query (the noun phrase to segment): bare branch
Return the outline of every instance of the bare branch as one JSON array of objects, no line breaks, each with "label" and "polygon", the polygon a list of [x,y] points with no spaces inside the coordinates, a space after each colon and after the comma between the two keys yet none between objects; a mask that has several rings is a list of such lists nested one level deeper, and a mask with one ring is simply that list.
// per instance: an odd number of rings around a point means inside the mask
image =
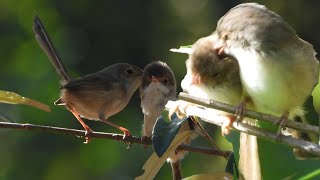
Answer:
[{"label": "bare branch", "polygon": [[[238,124],[233,122],[233,128],[236,130],[263,138],[278,142],[296,148],[306,151],[313,155],[320,156],[320,145],[299,139],[293,138],[289,136],[280,135],[277,139],[277,133],[270,132],[257,127],[252,126],[244,123],[239,122]],[[196,116],[200,117],[203,121],[220,126],[222,126],[224,119],[225,121],[225,116],[217,114],[216,112],[212,112],[195,106],[188,106],[186,109],[186,114],[189,115]],[[235,112],[235,107],[233,106],[222,103],[215,101],[198,99],[189,95],[184,93],[180,93],[179,98],[185,101],[216,109],[233,113]],[[246,111],[245,116],[252,118],[256,118],[258,119],[262,117],[266,120],[270,122],[274,122],[274,120],[278,120],[278,118],[268,115],[247,110]],[[304,130],[308,130],[312,129],[312,133],[314,128],[313,126],[300,123],[296,123],[299,125],[293,125],[297,130],[302,126]],[[174,101],[169,101],[166,106],[166,109],[168,110],[176,105]],[[269,116],[272,119],[268,119]]]},{"label": "bare branch", "polygon": [[257,127],[252,126],[244,123],[239,123],[238,126],[236,122],[235,124],[234,122],[233,127],[236,129],[240,131],[260,137],[267,139],[270,139],[277,142],[288,145],[294,148],[296,148],[309,152],[309,153],[320,157],[320,146],[317,144],[316,144],[306,141],[300,139],[292,138],[291,136],[287,136],[281,135],[277,138],[277,134],[275,133],[270,132]]},{"label": "bare branch", "polygon": [[[209,100],[198,98],[193,97],[188,94],[184,93],[180,93],[179,95],[179,99],[189,102],[193,103],[198,104],[205,107],[212,108],[220,110],[231,113],[235,113],[235,106],[230,105],[216,101],[212,100]],[[298,130],[302,132],[310,132],[319,135],[319,129],[318,127],[293,121],[294,120],[288,120],[285,126],[294,129]],[[253,111],[246,109],[244,113],[245,116],[254,119],[270,122],[276,124],[278,123],[280,118],[266,114]]]},{"label": "bare branch", "polygon": [[[28,124],[13,123],[7,122],[0,122],[0,128],[15,129],[24,130],[37,131],[49,133],[53,133],[71,136],[83,137],[85,135],[85,131],[83,130],[72,129],[56,127],[38,125]],[[110,139],[118,141],[127,142],[146,145],[150,145],[152,144],[151,140],[144,141],[142,142],[140,137],[129,136],[124,139],[123,140],[123,135],[119,134],[110,133],[98,132],[94,132],[90,134],[91,137],[96,138],[106,139]],[[188,151],[192,152],[201,153],[209,155],[222,156],[220,152],[218,150],[200,147],[195,147],[187,145],[179,145],[178,150]],[[231,152],[229,151],[224,151],[225,155],[229,156]]]}]

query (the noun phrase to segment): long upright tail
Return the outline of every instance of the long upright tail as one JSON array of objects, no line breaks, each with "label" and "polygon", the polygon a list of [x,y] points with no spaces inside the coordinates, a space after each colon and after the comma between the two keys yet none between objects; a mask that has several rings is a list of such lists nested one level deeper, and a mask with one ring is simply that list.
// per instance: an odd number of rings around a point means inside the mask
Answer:
[{"label": "long upright tail", "polygon": [[57,72],[61,77],[64,82],[69,82],[71,79],[66,70],[61,62],[60,58],[48,34],[47,33],[43,24],[38,16],[35,16],[34,19],[33,30],[35,34],[36,39],[38,42],[43,51],[44,51],[53,65]]},{"label": "long upright tail", "polygon": [[261,179],[261,170],[259,156],[258,150],[257,137],[255,136],[244,133],[240,133],[240,138],[239,163],[240,179],[248,180]]}]

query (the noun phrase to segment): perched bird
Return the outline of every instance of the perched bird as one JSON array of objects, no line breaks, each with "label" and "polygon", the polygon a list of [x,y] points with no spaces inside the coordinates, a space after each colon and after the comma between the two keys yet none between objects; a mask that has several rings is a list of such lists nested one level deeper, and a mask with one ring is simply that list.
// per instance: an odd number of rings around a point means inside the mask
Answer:
[{"label": "perched bird", "polygon": [[[144,114],[143,135],[142,141],[152,136],[152,130],[157,118],[160,116],[168,100],[176,100],[176,93],[177,95],[176,86],[176,81],[173,73],[169,66],[165,63],[160,61],[156,61],[149,64],[145,67],[140,87],[141,107]],[[181,151],[172,154],[168,160],[172,166],[173,179],[177,180],[182,178],[180,167],[180,160],[185,156],[186,152]],[[189,139],[184,143],[190,143],[190,139]]]},{"label": "perched bird", "polygon": [[124,132],[124,138],[132,134],[125,128],[112,123],[106,119],[122,110],[123,110],[128,103],[132,95],[140,85],[143,71],[137,67],[126,63],[122,63],[114,64],[98,72],[74,79],[70,78],[62,64],[60,58],[55,49],[39,17],[35,16],[33,28],[36,38],[36,39],[43,50],[49,58],[51,62],[62,79],[61,96],[55,103],[55,105],[65,105],[70,112],[76,117],[86,131],[86,143],[90,141],[90,133],[93,132],[83,121],[79,116],[92,120],[98,120],[109,124]]},{"label": "perched bird", "polygon": [[156,120],[161,114],[166,104],[170,100],[176,100],[177,91],[176,90],[176,81],[173,73],[169,66],[165,63],[160,61],[156,61],[149,64],[144,68],[144,71],[140,88],[141,107],[144,114],[143,136],[148,137],[152,136],[153,125],[155,124]]},{"label": "perched bird", "polygon": [[[219,55],[217,50],[214,47],[218,40],[216,32],[211,35],[201,38],[192,45],[192,52],[189,56],[189,59],[186,61],[187,73],[182,81],[181,85],[184,91],[188,92],[190,95],[201,98],[214,100],[233,105],[237,105],[240,103],[242,94],[242,86],[239,74],[239,66],[237,62],[233,57],[227,56]],[[240,151],[239,149],[240,157],[239,164],[240,176],[244,179],[261,179],[261,173],[258,152],[257,137],[242,132],[240,135]],[[206,108],[209,111],[213,111],[218,114],[226,116],[226,120],[222,128],[222,133],[227,135],[230,131],[231,125],[234,120],[234,116],[232,114],[221,111]],[[254,120],[247,118],[243,118],[246,123],[255,124]],[[250,109],[254,108],[250,103]]]},{"label": "perched bird", "polygon": [[246,99],[250,98],[257,111],[281,117],[279,123],[283,127],[287,119],[292,119],[296,116],[303,116],[303,111],[302,107],[307,98],[311,93],[318,81],[318,75],[319,63],[315,57],[316,53],[312,45],[298,37],[294,29],[288,24],[277,14],[271,11],[264,6],[256,3],[245,3],[237,6],[228,11],[218,22],[217,27],[215,32],[218,36],[218,41],[214,47],[220,54],[226,54],[234,57],[239,62],[241,82],[244,90],[242,100],[239,106],[240,112],[243,111],[246,104]]},{"label": "perched bird", "polygon": [[[217,36],[214,32],[212,35],[205,37],[201,38],[193,44],[192,48],[192,52],[189,56],[189,58],[186,62],[187,73],[181,83],[182,89],[187,92],[191,95],[197,97],[207,99],[211,99],[233,105],[239,105],[242,94],[242,87],[239,75],[239,66],[236,60],[231,57],[223,56],[218,54],[218,51],[213,48],[213,47],[217,40]],[[234,116],[232,114],[226,113],[222,111],[217,111],[217,112],[230,118],[230,121],[226,122],[225,126],[223,127],[222,132],[228,134],[232,120]]]}]

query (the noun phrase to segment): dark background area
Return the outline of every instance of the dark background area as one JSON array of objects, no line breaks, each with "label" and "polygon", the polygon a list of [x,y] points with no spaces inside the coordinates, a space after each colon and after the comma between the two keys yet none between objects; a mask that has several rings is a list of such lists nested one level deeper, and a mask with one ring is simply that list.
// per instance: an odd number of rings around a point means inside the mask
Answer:
[{"label": "dark background area", "polygon": [[[59,78],[51,64],[36,42],[32,29],[33,16],[37,14],[43,21],[60,55],[62,60],[72,77],[76,77],[95,72],[111,64],[121,62],[127,62],[142,68],[151,61],[160,60],[167,62],[172,68],[179,84],[186,71],[185,66],[186,55],[173,53],[168,49],[191,44],[201,37],[208,35],[214,30],[218,19],[232,7],[245,1],[190,0],[136,1],[123,0],[103,1],[91,1],[87,0],[77,1],[50,0],[44,1],[36,0],[24,1],[0,0],[0,57],[1,61],[0,70],[1,90],[13,91],[25,96],[38,100],[50,105],[52,112],[48,113],[26,106],[0,104],[0,115],[12,122],[37,124],[82,129],[81,125],[67,110],[62,107],[53,106],[53,102],[59,97]],[[132,179],[142,173],[141,169],[144,163],[152,152],[151,148],[145,150],[143,146],[134,144],[132,148],[127,151],[126,144],[116,141],[95,139],[88,145],[83,145],[83,139],[61,135],[13,130],[0,129],[0,179],[39,179],[43,180],[68,179]],[[258,2],[281,15],[285,20],[295,28],[299,36],[314,45],[316,50],[320,51],[319,18],[320,1],[288,1],[267,0]],[[200,173],[224,171],[226,163],[225,159],[194,153],[190,153],[183,161],[182,167],[184,176],[188,176]],[[127,128],[136,136],[140,136],[143,115],[141,111],[139,95],[135,93],[126,109],[109,119]],[[221,136],[220,128],[208,125],[207,129],[215,138],[222,148],[231,150],[231,145]],[[107,132],[121,133],[116,129],[102,123],[86,121],[93,130]],[[171,179],[171,170],[169,165],[165,164],[155,179]],[[194,144],[204,146],[210,145],[199,137]]]}]

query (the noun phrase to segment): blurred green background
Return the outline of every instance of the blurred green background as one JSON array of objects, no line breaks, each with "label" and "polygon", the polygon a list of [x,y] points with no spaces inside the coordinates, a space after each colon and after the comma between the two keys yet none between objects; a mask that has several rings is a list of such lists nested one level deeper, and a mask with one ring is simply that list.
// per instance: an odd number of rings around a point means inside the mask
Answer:
[{"label": "blurred green background", "polygon": [[[26,106],[0,104],[0,115],[12,122],[37,124],[82,129],[81,125],[67,110],[62,107],[53,106],[53,102],[59,97],[59,78],[49,61],[36,42],[32,30],[33,16],[37,14],[43,21],[66,67],[71,75],[75,77],[98,71],[109,65],[119,62],[129,62],[142,68],[151,61],[160,60],[167,62],[172,68],[179,84],[185,73],[185,66],[184,61],[188,56],[169,52],[170,48],[191,44],[201,37],[210,34],[215,28],[217,20],[230,8],[245,1],[236,1],[192,0],[132,1],[126,0],[92,1],[87,0],[77,1],[48,0],[44,1],[38,0],[20,1],[14,0],[0,0],[0,53],[1,63],[0,68],[1,90],[13,91],[25,96],[41,101],[51,106],[52,112],[48,113]],[[134,144],[128,151],[125,144],[118,141],[95,139],[88,145],[83,144],[83,139],[60,135],[14,130],[0,129],[0,179],[30,179],[53,180],[76,179],[80,180],[91,179],[114,179],[121,180],[132,179],[142,173],[141,169],[144,163],[152,152],[151,148],[145,150],[142,146]],[[319,50],[320,42],[319,28],[320,22],[319,13],[320,1],[288,1],[267,0],[258,2],[278,13],[290,24],[295,28],[299,36],[313,44]],[[199,173],[224,171],[226,163],[225,159],[194,153],[190,153],[183,161],[182,167],[184,177]],[[127,128],[136,136],[140,136],[143,115],[141,111],[138,92],[136,93],[125,110],[109,119]],[[223,149],[231,149],[231,145],[220,135],[220,128],[212,126],[206,126]],[[121,133],[116,129],[102,123],[86,121],[93,130],[107,132]],[[171,179],[171,170],[168,164],[165,164],[155,179]],[[207,142],[198,138],[194,145],[209,146]]]}]

